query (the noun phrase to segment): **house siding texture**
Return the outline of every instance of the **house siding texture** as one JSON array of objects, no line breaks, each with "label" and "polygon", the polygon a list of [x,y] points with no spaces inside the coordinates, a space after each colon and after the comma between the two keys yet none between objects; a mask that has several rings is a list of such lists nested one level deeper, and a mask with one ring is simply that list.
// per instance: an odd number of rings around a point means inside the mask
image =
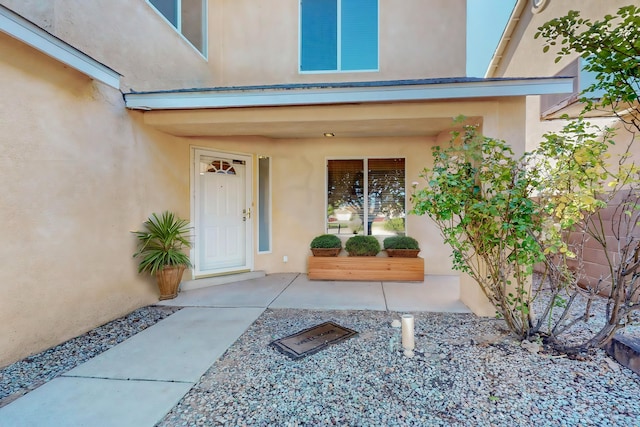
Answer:
[{"label": "house siding texture", "polygon": [[[157,300],[157,290],[153,279],[136,274],[135,241],[130,231],[139,229],[148,214],[170,209],[186,219],[191,217],[190,161],[193,147],[272,158],[273,228],[272,252],[255,255],[254,269],[271,273],[284,271],[305,272],[308,242],[324,230],[326,159],[369,156],[407,158],[406,179],[408,187],[431,162],[430,147],[449,141],[449,128],[433,135],[396,137],[383,135],[361,138],[317,138],[273,139],[257,136],[179,137],[160,132],[145,123],[143,112],[126,110],[121,92],[205,87],[355,81],[370,81],[463,76],[465,71],[465,0],[380,0],[379,55],[380,68],[378,72],[302,74],[298,72],[298,0],[208,0],[208,58],[203,57],[143,0],[111,0],[107,2],[60,0],[0,0],[1,4],[123,75],[119,90],[101,84],[5,34],[0,32],[0,178],[3,184],[0,227],[6,243],[0,251],[0,367],[50,347]],[[525,100],[521,97],[472,101],[423,103],[425,117],[452,118],[460,114],[477,117],[488,135],[513,141],[519,149],[524,149]],[[449,252],[432,223],[424,218],[408,217],[407,228],[420,241],[427,274],[452,274]],[[482,298],[469,291],[470,305]]]},{"label": "house siding texture", "polygon": [[[177,176],[171,169],[174,164],[189,164],[189,150],[175,144],[173,138],[142,126],[142,113],[126,111],[121,91],[95,81],[5,34],[0,32],[0,180],[3,184],[1,210],[1,232],[10,243],[0,249],[0,366],[52,346],[157,300],[157,290],[153,280],[137,274],[135,261],[131,257],[136,245],[129,231],[139,229],[142,221],[152,212],[170,208],[188,217],[189,176]],[[105,2],[37,1],[4,1],[0,3],[123,74],[122,88],[167,85],[202,85],[210,80],[208,64],[142,1],[111,1],[107,10],[99,9]]]}]

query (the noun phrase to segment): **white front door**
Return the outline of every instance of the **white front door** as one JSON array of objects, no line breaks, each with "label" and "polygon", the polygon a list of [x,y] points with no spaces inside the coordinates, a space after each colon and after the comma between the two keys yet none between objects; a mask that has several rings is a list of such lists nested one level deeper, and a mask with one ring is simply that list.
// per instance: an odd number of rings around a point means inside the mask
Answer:
[{"label": "white front door", "polygon": [[251,269],[253,248],[251,226],[251,157],[247,156],[222,153],[198,149],[194,149],[194,234],[194,253],[195,275],[199,276],[224,273]]}]

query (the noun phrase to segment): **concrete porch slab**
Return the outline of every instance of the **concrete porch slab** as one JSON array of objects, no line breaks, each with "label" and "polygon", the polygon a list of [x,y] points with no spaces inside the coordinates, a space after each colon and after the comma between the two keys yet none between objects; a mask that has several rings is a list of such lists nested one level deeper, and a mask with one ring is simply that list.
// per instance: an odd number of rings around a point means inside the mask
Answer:
[{"label": "concrete porch slab", "polygon": [[427,275],[423,282],[416,283],[400,282],[383,282],[383,287],[389,311],[414,311],[437,312],[470,313],[472,311],[460,301],[460,284],[458,276],[449,276]]},{"label": "concrete porch slab", "polygon": [[381,282],[324,281],[312,281],[304,274],[300,274],[269,307],[274,308],[295,308],[299,309],[336,310],[346,309],[357,310],[377,310],[382,311],[387,310]]},{"label": "concrete porch slab", "polygon": [[160,301],[155,305],[203,307],[260,307],[265,308],[297,277],[299,273],[280,273],[242,281],[185,291],[181,291],[175,299]]},{"label": "concrete porch slab", "polygon": [[159,381],[177,381],[195,383],[200,377],[226,350],[263,312],[264,308],[185,308],[153,326],[68,372],[65,376],[117,379],[139,379]]},{"label": "concrete porch slab", "polygon": [[159,422],[166,414],[192,387],[193,383],[160,382],[154,381],[128,381],[85,378],[72,378],[58,377],[8,405],[0,409],[0,427],[28,427],[51,426],[78,427],[82,426],[127,427],[152,426]]}]

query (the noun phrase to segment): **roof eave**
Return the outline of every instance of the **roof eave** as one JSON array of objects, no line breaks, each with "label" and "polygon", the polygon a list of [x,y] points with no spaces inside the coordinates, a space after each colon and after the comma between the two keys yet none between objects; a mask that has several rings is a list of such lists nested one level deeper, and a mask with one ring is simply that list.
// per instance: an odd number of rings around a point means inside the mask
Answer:
[{"label": "roof eave", "polygon": [[564,93],[570,93],[573,89],[573,79],[565,77],[541,78],[512,79],[438,84],[332,88],[283,90],[233,90],[225,91],[215,90],[173,91],[141,93],[128,93],[124,95],[126,107],[130,109],[143,110],[157,110],[281,106],[389,102],[443,100],[536,95]]},{"label": "roof eave", "polygon": [[0,31],[18,40],[71,67],[93,79],[108,85],[119,90],[121,75],[117,72],[55,36],[9,9],[0,4]]},{"label": "roof eave", "polygon": [[496,72],[502,60],[504,52],[506,51],[507,47],[511,41],[513,33],[521,18],[521,16],[528,2],[527,0],[517,0],[516,4],[515,4],[506,26],[490,61],[485,74],[485,78],[496,77]]}]

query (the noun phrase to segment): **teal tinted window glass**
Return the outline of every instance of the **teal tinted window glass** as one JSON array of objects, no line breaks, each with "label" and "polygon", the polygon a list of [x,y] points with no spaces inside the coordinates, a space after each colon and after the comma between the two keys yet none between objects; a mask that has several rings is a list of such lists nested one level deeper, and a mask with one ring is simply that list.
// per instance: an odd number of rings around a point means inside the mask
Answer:
[{"label": "teal tinted window glass", "polygon": [[271,185],[270,180],[271,176],[270,167],[270,157],[259,156],[258,161],[258,240],[259,252],[267,252],[271,251]]},{"label": "teal tinted window glass", "polygon": [[148,3],[161,15],[196,49],[205,57],[207,53],[207,0],[147,0]]},{"label": "teal tinted window glass", "polygon": [[583,94],[580,96],[590,99],[600,99],[605,93],[605,91],[601,89],[594,91],[582,93],[589,87],[597,82],[596,73],[592,71],[586,71],[581,64],[589,61],[589,58],[578,58],[580,70],[578,78],[579,86],[579,92]]},{"label": "teal tinted window glass", "polygon": [[369,70],[378,68],[378,0],[342,0],[341,15],[341,70]]},{"label": "teal tinted window glass", "polygon": [[337,0],[301,0],[301,62],[300,67],[302,71],[312,71],[333,70],[337,70],[337,55],[338,19]]},{"label": "teal tinted window glass", "polygon": [[176,0],[150,0],[150,2],[174,27],[178,28],[178,6]]}]

